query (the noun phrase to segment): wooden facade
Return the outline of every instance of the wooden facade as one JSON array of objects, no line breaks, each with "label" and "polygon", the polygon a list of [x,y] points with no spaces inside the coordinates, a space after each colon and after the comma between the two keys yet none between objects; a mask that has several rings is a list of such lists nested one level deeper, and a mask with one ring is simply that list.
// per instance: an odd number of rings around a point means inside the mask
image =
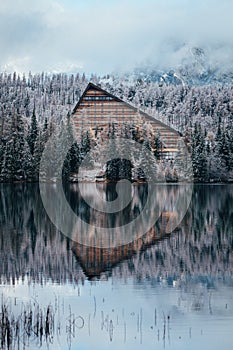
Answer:
[{"label": "wooden facade", "polygon": [[159,133],[163,144],[161,151],[165,158],[172,159],[177,151],[177,144],[181,136],[176,130],[138,109],[126,102],[97,86],[92,83],[89,83],[79,101],[73,110],[72,117],[77,134],[78,136],[82,130],[90,130],[93,136],[95,134],[95,130],[103,130],[108,128],[109,124],[114,123],[118,125],[128,123],[135,126],[139,125],[146,127],[150,127],[154,134]]}]

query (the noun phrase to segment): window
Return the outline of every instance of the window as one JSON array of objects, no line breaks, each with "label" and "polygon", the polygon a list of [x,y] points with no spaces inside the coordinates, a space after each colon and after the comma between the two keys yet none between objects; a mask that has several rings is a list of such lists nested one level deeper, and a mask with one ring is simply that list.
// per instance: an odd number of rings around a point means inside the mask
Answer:
[{"label": "window", "polygon": [[114,99],[110,96],[96,96],[92,95],[94,96],[86,96],[85,95],[84,100],[91,101],[110,101]]}]

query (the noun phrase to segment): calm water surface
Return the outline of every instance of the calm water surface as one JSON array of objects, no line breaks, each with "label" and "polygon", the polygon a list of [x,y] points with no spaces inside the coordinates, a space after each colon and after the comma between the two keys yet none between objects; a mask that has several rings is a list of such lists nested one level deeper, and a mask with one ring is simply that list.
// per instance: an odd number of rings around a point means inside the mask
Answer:
[{"label": "calm water surface", "polygon": [[[0,283],[1,305],[5,305],[10,316],[20,319],[25,311],[32,310],[33,316],[37,309],[46,316],[46,310],[50,307],[53,317],[53,326],[48,335],[43,333],[39,339],[35,330],[36,318],[33,318],[30,332],[24,327],[17,336],[11,334],[11,347],[17,349],[99,349],[213,349],[232,349],[233,337],[233,185],[195,185],[193,192],[192,201],[184,219],[171,234],[166,234],[166,226],[169,219],[176,220],[177,214],[174,209],[174,203],[179,186],[170,185],[160,219],[146,236],[122,248],[111,250],[86,247],[61,234],[50,221],[43,207],[37,185],[0,185]],[[133,199],[124,211],[113,214],[98,213],[90,208],[81,198],[76,185],[71,185],[65,192],[74,211],[89,223],[100,224],[106,227],[126,223],[138,215],[140,209],[144,206],[148,193],[145,185],[132,186]],[[92,198],[94,184],[85,184],[83,189],[95,204],[103,196],[109,200],[115,199],[114,185],[99,185],[100,198]],[[154,195],[155,200],[150,211],[157,210],[158,199],[164,196],[164,187],[157,185]],[[3,313],[3,308],[0,313],[0,327]]]}]

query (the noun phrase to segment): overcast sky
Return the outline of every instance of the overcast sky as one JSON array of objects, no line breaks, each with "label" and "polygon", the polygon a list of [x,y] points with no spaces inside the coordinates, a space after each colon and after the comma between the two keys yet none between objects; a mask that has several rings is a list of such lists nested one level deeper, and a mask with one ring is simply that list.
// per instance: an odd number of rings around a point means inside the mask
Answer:
[{"label": "overcast sky", "polygon": [[192,46],[203,46],[213,63],[222,66],[232,64],[233,50],[233,0],[0,0],[0,66],[1,70],[24,72],[55,71],[83,71],[90,73],[104,74],[119,70],[127,70],[143,62],[151,62],[159,67],[174,67],[179,64]]}]

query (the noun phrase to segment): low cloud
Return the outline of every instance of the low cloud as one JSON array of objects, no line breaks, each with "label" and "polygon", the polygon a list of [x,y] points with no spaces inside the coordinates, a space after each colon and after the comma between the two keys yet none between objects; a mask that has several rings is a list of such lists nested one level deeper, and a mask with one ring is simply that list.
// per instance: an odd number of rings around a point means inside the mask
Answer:
[{"label": "low cloud", "polygon": [[233,12],[233,2],[229,0],[207,0],[203,1],[177,0],[147,0],[143,1],[133,0],[104,1],[86,0],[75,1],[69,0],[42,0],[38,1],[20,0],[10,0],[0,3],[0,45],[1,49],[0,66],[2,70],[16,70],[20,72],[37,71],[65,71],[74,70],[90,72],[101,74],[119,70],[127,70],[143,62],[149,62],[159,68],[173,68],[182,63],[191,54],[190,47],[203,47],[211,63],[220,67],[228,67],[232,66],[233,48],[232,38],[233,24],[231,17]]}]

